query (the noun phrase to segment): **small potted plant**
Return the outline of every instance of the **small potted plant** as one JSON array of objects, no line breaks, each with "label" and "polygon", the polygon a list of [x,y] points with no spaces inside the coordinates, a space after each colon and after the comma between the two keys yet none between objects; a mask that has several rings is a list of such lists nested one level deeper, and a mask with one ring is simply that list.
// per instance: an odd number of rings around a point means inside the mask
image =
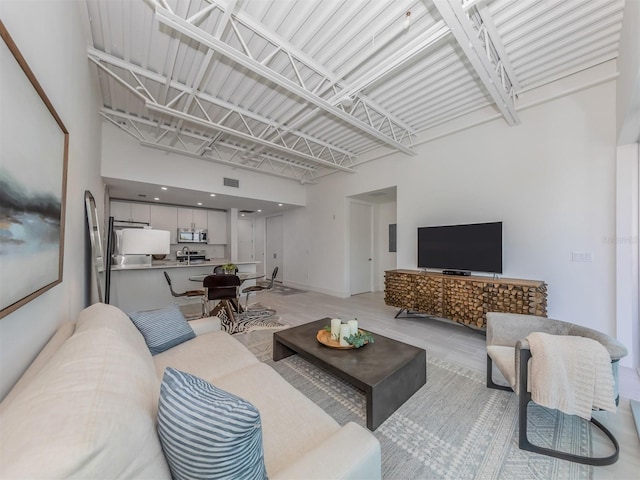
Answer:
[{"label": "small potted plant", "polygon": [[222,268],[223,272],[227,274],[235,274],[237,269],[237,266],[233,263],[227,263],[222,266]]}]

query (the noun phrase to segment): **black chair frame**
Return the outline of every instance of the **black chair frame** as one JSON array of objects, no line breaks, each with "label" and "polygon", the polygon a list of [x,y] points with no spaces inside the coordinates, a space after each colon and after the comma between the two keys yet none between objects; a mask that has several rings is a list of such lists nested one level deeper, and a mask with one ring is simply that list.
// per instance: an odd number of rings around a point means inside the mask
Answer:
[{"label": "black chair frame", "polygon": [[[588,421],[601,431],[610,441],[615,451],[611,455],[603,457],[591,457],[573,454],[535,445],[530,442],[527,435],[527,418],[528,406],[532,399],[531,394],[528,390],[528,362],[531,358],[531,351],[526,348],[520,349],[519,371],[519,375],[517,379],[519,390],[519,448],[524,450],[578,463],[596,466],[603,466],[610,465],[616,462],[619,457],[620,447],[617,440],[610,430],[593,417]],[[492,378],[492,371],[493,363],[491,357],[487,355],[487,388],[509,391],[514,391],[511,387],[500,385],[495,383]],[[619,401],[619,395],[616,399],[616,405]]]},{"label": "black chair frame", "polygon": [[248,309],[249,304],[248,302],[250,294],[265,290],[272,290],[274,285],[275,279],[277,275],[278,271],[278,267],[277,266],[273,269],[269,285],[265,287],[258,285],[248,287],[243,289],[242,292],[243,294],[246,293],[245,310]]},{"label": "black chair frame", "polygon": [[201,299],[202,316],[207,316],[207,303],[205,297],[205,289],[190,290],[183,292],[178,292],[174,291],[170,277],[165,270],[163,273],[167,282],[172,296],[177,298],[182,297],[195,298],[197,297]]}]

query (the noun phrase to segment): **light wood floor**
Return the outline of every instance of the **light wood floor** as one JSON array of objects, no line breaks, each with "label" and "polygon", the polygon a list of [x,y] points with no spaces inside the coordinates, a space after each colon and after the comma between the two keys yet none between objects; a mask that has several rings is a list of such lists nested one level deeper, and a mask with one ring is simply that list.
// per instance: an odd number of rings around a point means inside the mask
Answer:
[{"label": "light wood floor", "polygon": [[[250,302],[258,301],[263,305],[276,309],[282,323],[295,326],[325,317],[348,319],[356,317],[361,327],[391,338],[424,348],[429,355],[451,363],[461,365],[483,374],[486,369],[485,335],[466,327],[428,318],[394,318],[398,309],[384,305],[383,291],[358,295],[343,299],[313,292],[285,296],[263,291],[257,297],[251,296]],[[594,468],[594,479],[640,480],[640,443],[629,405],[629,397],[640,401],[640,380],[636,372],[631,369],[621,369],[620,383],[621,399],[617,413],[597,412],[597,416],[615,435],[621,446],[620,460],[614,465]],[[599,436],[594,439],[594,451],[606,453],[606,445]]]}]

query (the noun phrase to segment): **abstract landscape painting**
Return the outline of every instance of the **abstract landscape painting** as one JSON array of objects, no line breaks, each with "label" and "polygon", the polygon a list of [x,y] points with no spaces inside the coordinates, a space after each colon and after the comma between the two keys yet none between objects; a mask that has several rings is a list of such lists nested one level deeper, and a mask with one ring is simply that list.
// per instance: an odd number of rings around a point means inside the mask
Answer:
[{"label": "abstract landscape painting", "polygon": [[0,319],[62,281],[64,226],[68,133],[38,82],[3,25],[0,21],[0,34],[3,40],[0,44],[0,97],[2,101],[0,124]]}]

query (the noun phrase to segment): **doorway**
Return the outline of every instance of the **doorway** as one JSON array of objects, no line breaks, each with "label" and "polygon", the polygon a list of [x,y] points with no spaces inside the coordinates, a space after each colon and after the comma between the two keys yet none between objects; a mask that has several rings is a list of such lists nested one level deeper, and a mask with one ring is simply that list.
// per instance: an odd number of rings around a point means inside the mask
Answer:
[{"label": "doorway", "polygon": [[282,283],[283,273],[283,219],[282,215],[272,217],[268,217],[266,220],[266,244],[265,267],[265,275],[270,277],[271,273],[275,267],[278,267],[278,272],[275,280]]},{"label": "doorway", "polygon": [[350,203],[350,224],[349,247],[350,281],[350,294],[355,295],[373,291],[373,206],[370,204],[357,202],[352,200]]}]

